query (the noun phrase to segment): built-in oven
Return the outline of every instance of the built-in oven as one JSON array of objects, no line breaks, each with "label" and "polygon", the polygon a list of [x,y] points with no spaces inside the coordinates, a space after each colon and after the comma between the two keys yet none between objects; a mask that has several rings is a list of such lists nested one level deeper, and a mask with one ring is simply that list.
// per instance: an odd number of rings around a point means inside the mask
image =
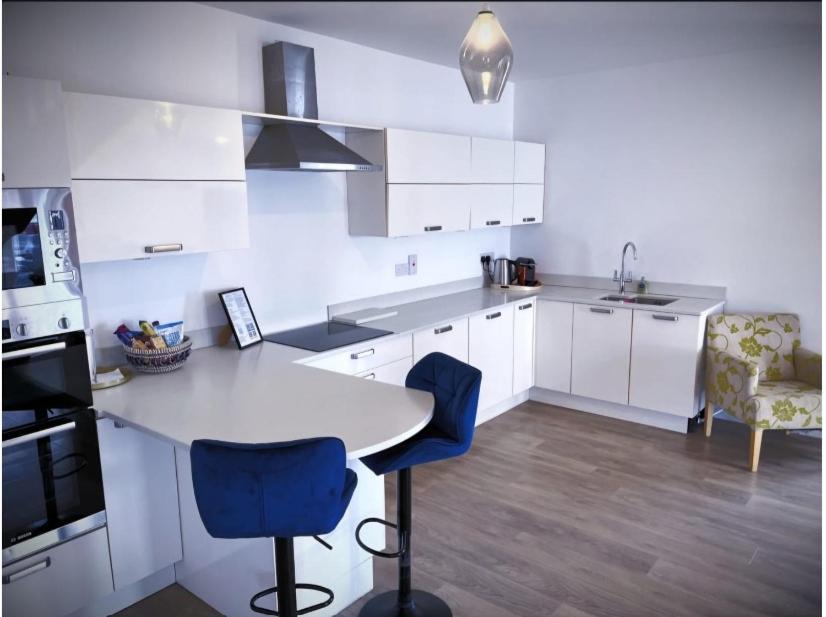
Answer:
[{"label": "built-in oven", "polygon": [[38,188],[34,189],[3,189],[2,236],[2,292],[4,309],[77,299],[82,296],[82,292],[71,193],[68,188]]}]

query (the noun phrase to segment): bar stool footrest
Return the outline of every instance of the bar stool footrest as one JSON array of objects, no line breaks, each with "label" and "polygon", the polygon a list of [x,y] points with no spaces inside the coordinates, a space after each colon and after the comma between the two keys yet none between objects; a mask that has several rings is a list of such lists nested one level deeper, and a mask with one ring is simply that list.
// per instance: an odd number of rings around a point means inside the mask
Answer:
[{"label": "bar stool footrest", "polygon": [[[298,583],[294,585],[296,590],[309,590],[316,591],[327,594],[328,598],[326,600],[308,607],[297,610],[296,615],[303,615],[326,607],[333,603],[334,599],[334,594],[332,590],[322,586],[313,584]],[[274,610],[260,607],[255,602],[267,596],[277,593],[278,587],[273,587],[256,593],[250,601],[250,609],[255,612],[261,614],[270,615],[278,617],[279,612]]]},{"label": "bar stool footrest", "polygon": [[360,538],[360,533],[363,526],[370,523],[377,523],[397,530],[397,525],[386,520],[373,517],[369,517],[361,521],[357,527],[355,533],[355,538],[358,545],[364,550],[372,555],[383,558],[398,558],[404,551],[404,547],[400,546],[398,551],[394,552],[386,552],[378,551],[366,545]]}]

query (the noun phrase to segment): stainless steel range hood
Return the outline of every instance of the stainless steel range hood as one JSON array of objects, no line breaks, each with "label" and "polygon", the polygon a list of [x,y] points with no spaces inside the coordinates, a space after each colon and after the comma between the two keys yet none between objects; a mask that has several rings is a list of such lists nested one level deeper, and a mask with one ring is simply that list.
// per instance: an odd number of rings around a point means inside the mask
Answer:
[{"label": "stainless steel range hood", "polygon": [[281,42],[263,47],[265,109],[267,114],[285,117],[284,121],[264,125],[260,134],[246,157],[246,168],[288,171],[382,171],[382,166],[373,164],[321,129],[311,121],[318,119],[315,74],[314,53],[312,48]]}]

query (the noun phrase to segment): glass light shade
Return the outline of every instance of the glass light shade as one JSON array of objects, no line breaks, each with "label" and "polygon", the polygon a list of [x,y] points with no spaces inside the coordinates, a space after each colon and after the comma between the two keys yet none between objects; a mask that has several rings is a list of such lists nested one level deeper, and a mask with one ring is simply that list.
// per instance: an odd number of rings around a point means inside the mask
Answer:
[{"label": "glass light shade", "polygon": [[464,39],[460,48],[460,69],[473,102],[479,104],[487,104],[499,102],[510,71],[513,59],[513,52],[511,44],[494,13],[488,9],[483,9],[477,15]]}]

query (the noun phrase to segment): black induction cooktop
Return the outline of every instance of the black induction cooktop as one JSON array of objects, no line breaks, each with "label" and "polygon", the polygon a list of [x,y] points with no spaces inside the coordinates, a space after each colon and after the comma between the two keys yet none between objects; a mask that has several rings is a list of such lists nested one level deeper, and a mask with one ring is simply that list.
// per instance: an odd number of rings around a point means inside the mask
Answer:
[{"label": "black induction cooktop", "polygon": [[262,337],[267,341],[316,352],[321,352],[388,335],[394,332],[384,330],[334,322],[325,322],[271,334]]}]

